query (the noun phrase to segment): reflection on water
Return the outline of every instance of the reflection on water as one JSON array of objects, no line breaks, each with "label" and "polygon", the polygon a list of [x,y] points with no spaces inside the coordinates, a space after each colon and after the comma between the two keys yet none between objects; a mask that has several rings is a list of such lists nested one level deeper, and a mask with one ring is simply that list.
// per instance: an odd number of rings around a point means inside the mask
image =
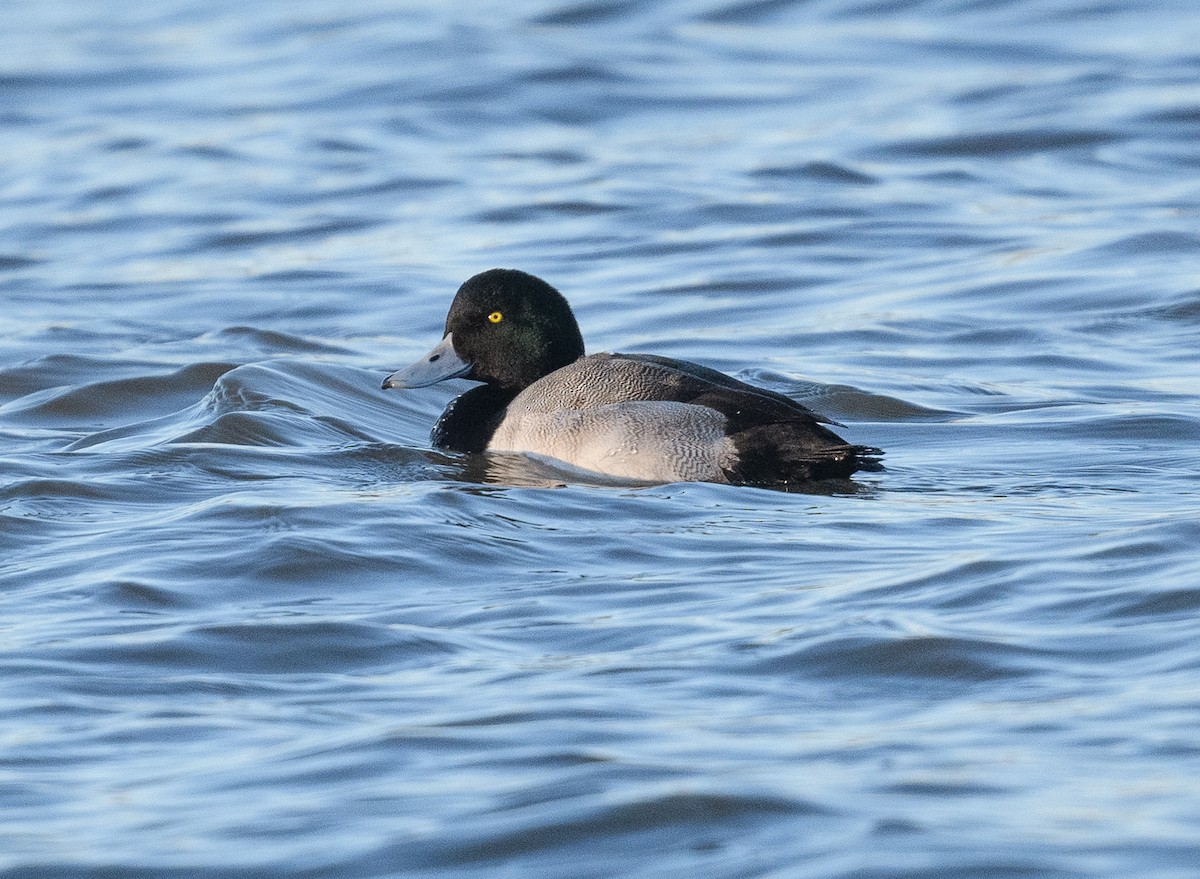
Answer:
[{"label": "reflection on water", "polygon": [[[1196,870],[1196,759],[1198,399],[1196,245],[1196,10],[1184,3],[821,2],[487,3],[466,13],[440,4],[309,0],[269,9],[174,0],[144,8],[57,2],[8,6],[0,36],[0,302],[0,600],[3,610],[0,872],[6,876],[375,876],[412,875],[632,876],[1183,877]],[[526,457],[447,455],[429,448],[429,432],[453,387],[380,392],[387,367],[424,354],[459,282],[494,265],[543,275],[570,298],[591,350],[645,351],[693,360],[791,396],[845,424],[846,439],[887,449],[886,469],[792,493],[704,484],[620,485]]]}]

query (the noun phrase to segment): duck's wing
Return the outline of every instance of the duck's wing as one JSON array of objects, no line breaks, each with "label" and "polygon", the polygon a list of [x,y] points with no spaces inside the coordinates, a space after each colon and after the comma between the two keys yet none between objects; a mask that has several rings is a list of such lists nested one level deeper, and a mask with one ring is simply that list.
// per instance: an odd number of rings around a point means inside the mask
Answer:
[{"label": "duck's wing", "polygon": [[727,479],[733,483],[784,486],[820,479],[849,477],[854,471],[879,469],[880,449],[849,443],[821,423],[834,423],[784,395],[748,384],[701,365],[658,355],[612,355],[637,366],[663,371],[662,387],[673,387],[673,399],[719,411],[727,421],[726,431],[736,450],[735,460],[724,469]]},{"label": "duck's wing", "polygon": [[[624,449],[637,456],[637,476],[649,476],[640,469],[649,464],[644,452],[661,445],[668,452],[655,458],[676,466],[700,445],[720,450],[707,458],[706,470],[675,473],[670,479],[701,479],[745,484],[784,485],[847,475],[862,468],[874,450],[849,444],[822,424],[816,413],[783,395],[755,387],[698,364],[652,355],[596,354],[575,361],[525,388],[510,404],[489,448],[513,451],[533,451],[575,463],[585,458],[587,468],[616,475],[634,475],[633,471],[607,469]],[[574,436],[599,437],[592,452],[581,457]],[[671,439],[681,441],[684,448],[672,451]],[[667,473],[668,467],[655,470],[660,477]]]},{"label": "duck's wing", "polygon": [[743,382],[714,369],[688,361],[648,354],[612,354],[611,358],[657,367],[661,370],[663,386],[675,395],[670,399],[708,406],[719,411],[734,423],[756,424],[793,421],[813,422],[827,424],[837,423],[783,394]]}]

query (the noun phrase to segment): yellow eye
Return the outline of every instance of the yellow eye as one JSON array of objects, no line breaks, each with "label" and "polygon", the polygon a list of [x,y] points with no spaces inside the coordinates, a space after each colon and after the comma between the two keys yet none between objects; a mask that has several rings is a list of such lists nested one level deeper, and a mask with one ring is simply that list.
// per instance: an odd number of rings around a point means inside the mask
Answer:
[{"label": "yellow eye", "polygon": [[494,311],[488,315],[488,319],[492,324],[496,324],[500,323],[503,319],[503,314],[499,311]]}]

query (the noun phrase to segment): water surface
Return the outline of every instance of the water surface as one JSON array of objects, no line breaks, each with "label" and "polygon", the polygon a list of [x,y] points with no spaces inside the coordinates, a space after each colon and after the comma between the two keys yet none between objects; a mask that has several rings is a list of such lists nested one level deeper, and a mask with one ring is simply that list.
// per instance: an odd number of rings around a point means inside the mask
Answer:
[{"label": "water surface", "polygon": [[[699,2],[339,3],[311,0],[261,9],[226,2],[0,4],[0,682],[0,876],[161,876],[880,877],[1193,877],[1200,858],[1200,524],[1200,229],[1200,12],[1183,0]],[[694,360],[796,397],[845,424],[848,440],[886,448],[886,470],[799,494],[700,484],[635,487],[583,483],[514,459],[471,461],[429,448],[432,421],[464,383],[382,393],[381,378],[431,348],[458,283],[495,265],[543,275],[572,300],[590,350],[648,351]]]}]

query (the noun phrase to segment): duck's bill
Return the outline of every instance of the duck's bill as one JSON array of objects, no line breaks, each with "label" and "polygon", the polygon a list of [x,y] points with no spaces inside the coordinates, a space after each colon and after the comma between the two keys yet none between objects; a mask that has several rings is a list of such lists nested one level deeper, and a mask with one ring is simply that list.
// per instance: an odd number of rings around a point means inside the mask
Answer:
[{"label": "duck's bill", "polygon": [[452,333],[447,333],[443,339],[429,354],[410,366],[400,370],[387,377],[382,384],[383,389],[397,389],[425,387],[441,381],[466,375],[471,369],[471,365],[463,361],[454,350],[452,340]]}]

